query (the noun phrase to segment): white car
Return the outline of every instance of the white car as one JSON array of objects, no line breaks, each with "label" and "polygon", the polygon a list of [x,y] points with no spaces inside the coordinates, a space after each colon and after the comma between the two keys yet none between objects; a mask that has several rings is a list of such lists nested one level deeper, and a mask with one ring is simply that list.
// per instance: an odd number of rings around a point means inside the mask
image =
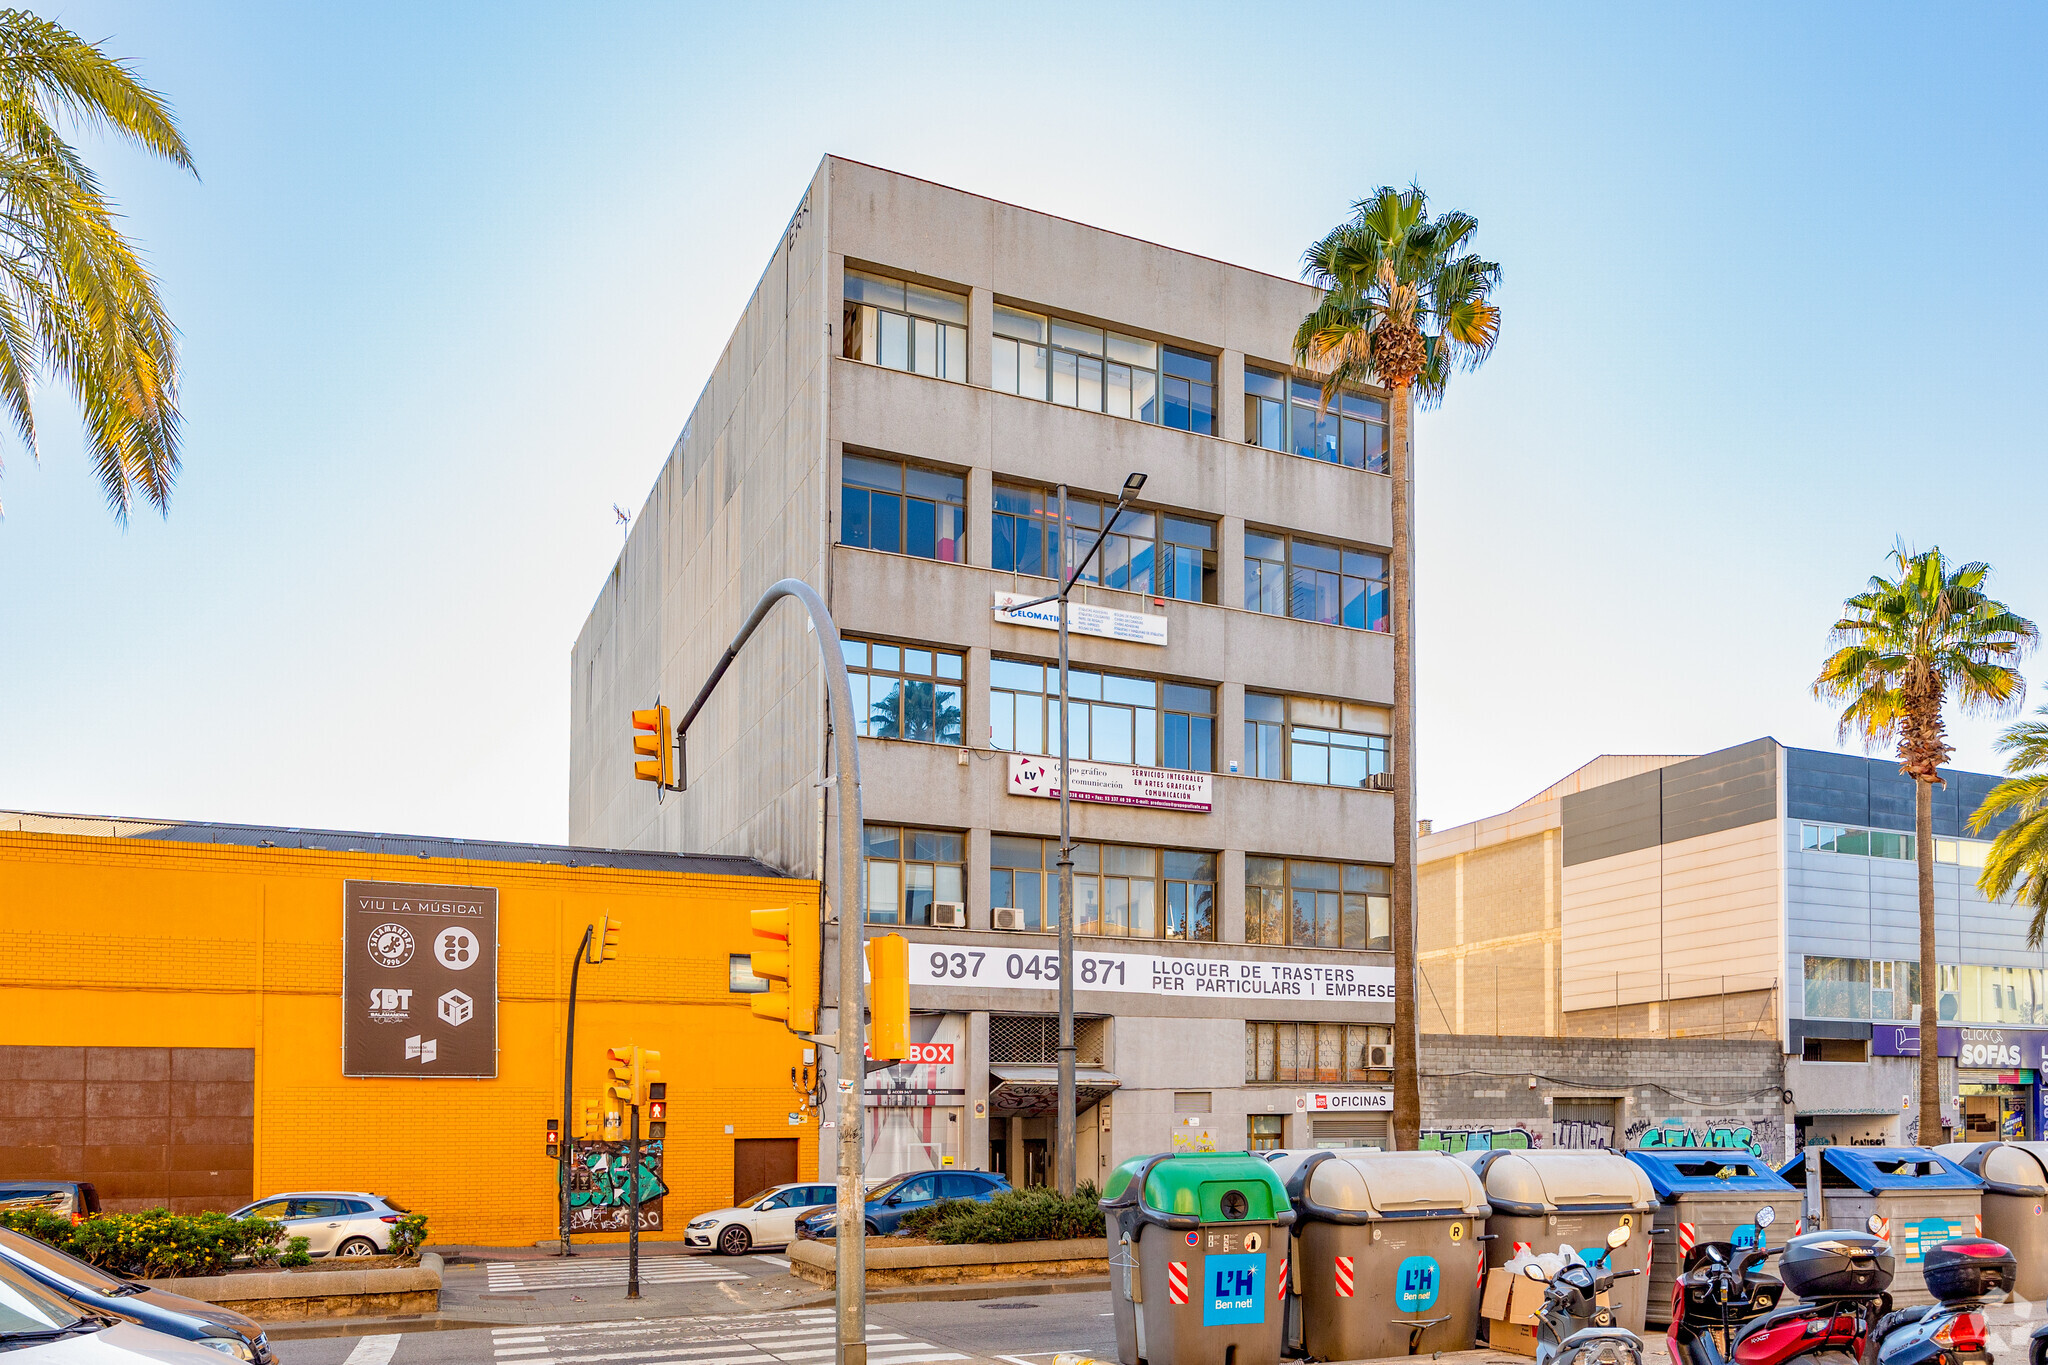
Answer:
[{"label": "white car", "polygon": [[836,1204],[836,1187],[825,1183],[798,1183],[773,1186],[752,1196],[739,1205],[707,1213],[689,1222],[685,1231],[685,1245],[691,1249],[706,1250],[714,1249],[728,1255],[741,1255],[755,1247],[786,1246],[795,1239],[795,1224],[799,1218]]},{"label": "white car", "polygon": [[284,1246],[294,1237],[307,1237],[310,1256],[366,1257],[390,1252],[393,1227],[408,1210],[375,1194],[362,1192],[294,1192],[267,1197],[232,1213],[235,1218],[257,1217],[285,1223]]},{"label": "white car", "polygon": [[0,1262],[0,1353],[10,1365],[220,1365],[235,1356],[88,1310],[53,1290],[12,1262]]}]

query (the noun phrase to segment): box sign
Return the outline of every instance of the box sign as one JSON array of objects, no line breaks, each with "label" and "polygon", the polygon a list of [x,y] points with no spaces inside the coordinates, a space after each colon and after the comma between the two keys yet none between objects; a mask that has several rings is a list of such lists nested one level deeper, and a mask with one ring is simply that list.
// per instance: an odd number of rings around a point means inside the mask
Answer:
[{"label": "box sign", "polygon": [[1390,1088],[1355,1092],[1310,1092],[1297,1097],[1297,1112],[1310,1113],[1391,1113],[1393,1109],[1393,1094]]},{"label": "box sign", "polygon": [[352,881],[344,882],[343,1074],[350,1077],[493,1078],[497,1075],[498,900],[496,888]]},{"label": "box sign", "polygon": [[[1069,633],[1164,647],[1167,643],[1167,618],[1119,610],[1070,600],[1067,607]],[[1018,610],[1018,604],[1032,601],[1034,597],[1015,593],[999,593],[994,595],[994,615],[1000,623],[1057,631],[1059,605],[1056,600]]]},{"label": "box sign", "polygon": [[[1077,801],[1208,813],[1212,807],[1212,776],[1207,773],[1142,768],[1075,760],[1068,764],[1072,784],[1071,799]],[[1057,758],[1011,754],[1009,760],[1009,794],[1055,800],[1059,797],[1060,764]]]},{"label": "box sign", "polygon": [[[1283,962],[1234,957],[1187,957],[1153,953],[1077,951],[1074,955],[1075,992],[1232,999],[1318,1000],[1391,1003],[1395,999],[1392,967]],[[964,947],[956,941],[911,941],[910,980],[916,986],[1031,991],[1057,990],[1060,975],[1059,954],[1053,950]]]}]

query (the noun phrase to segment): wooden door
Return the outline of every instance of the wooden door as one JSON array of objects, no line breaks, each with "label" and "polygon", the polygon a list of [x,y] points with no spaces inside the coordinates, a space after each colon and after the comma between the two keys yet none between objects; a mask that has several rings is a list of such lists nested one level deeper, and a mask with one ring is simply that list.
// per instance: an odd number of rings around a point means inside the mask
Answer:
[{"label": "wooden door", "polygon": [[779,1139],[734,1139],[734,1204],[773,1185],[795,1182],[798,1178],[798,1142],[796,1138]]}]

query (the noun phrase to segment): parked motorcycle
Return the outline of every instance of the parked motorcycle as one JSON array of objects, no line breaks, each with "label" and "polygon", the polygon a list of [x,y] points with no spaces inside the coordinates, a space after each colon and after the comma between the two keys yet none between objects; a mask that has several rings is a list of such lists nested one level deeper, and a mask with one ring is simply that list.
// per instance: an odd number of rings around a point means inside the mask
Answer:
[{"label": "parked motorcycle", "polygon": [[1537,1263],[1524,1267],[1529,1278],[1547,1284],[1543,1306],[1538,1310],[1535,1365],[1642,1365],[1643,1342],[1634,1332],[1616,1325],[1610,1297],[1614,1280],[1644,1273],[1640,1270],[1614,1271],[1611,1267],[1612,1252],[1629,1242],[1630,1228],[1618,1227],[1608,1233],[1606,1249],[1590,1261],[1574,1260],[1549,1277]]},{"label": "parked motorcycle", "polygon": [[[1783,1248],[1739,1248],[1728,1242],[1699,1242],[1689,1251],[1675,1283],[1671,1320],[1667,1335],[1668,1354],[1673,1365],[1725,1365],[1730,1341],[1739,1335],[1739,1329],[1775,1308],[1782,1292],[1782,1282],[1761,1270],[1762,1263]],[[1758,1227],[1768,1228],[1775,1211],[1767,1205],[1757,1212]]]},{"label": "parked motorcycle", "polygon": [[1734,1365],[1860,1365],[1874,1323],[1892,1307],[1888,1291],[1895,1265],[1888,1241],[1871,1234],[1832,1228],[1792,1238],[1778,1254],[1781,1285],[1801,1300],[1756,1314],[1736,1328],[1728,1353]]},{"label": "parked motorcycle", "polygon": [[[1975,1237],[1947,1240],[1927,1249],[1923,1261],[1923,1277],[1938,1302],[1885,1314],[1872,1325],[1863,1365],[1991,1365],[1983,1300],[1990,1297],[2003,1298],[2013,1287],[2017,1265],[2009,1248],[1989,1239]],[[2044,1329],[2036,1329],[2030,1348],[2030,1362],[2042,1361]]]}]

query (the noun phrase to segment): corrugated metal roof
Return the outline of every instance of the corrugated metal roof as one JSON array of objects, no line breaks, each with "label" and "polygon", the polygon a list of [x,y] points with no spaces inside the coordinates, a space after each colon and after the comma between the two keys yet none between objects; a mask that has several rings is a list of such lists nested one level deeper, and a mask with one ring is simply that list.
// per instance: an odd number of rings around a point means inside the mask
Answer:
[{"label": "corrugated metal roof", "polygon": [[636,850],[622,850],[471,839],[227,823],[81,815],[22,811],[0,811],[0,831],[87,837],[119,838],[266,848],[305,849],[385,855],[667,872],[715,876],[784,878],[790,875],[752,858]]}]

